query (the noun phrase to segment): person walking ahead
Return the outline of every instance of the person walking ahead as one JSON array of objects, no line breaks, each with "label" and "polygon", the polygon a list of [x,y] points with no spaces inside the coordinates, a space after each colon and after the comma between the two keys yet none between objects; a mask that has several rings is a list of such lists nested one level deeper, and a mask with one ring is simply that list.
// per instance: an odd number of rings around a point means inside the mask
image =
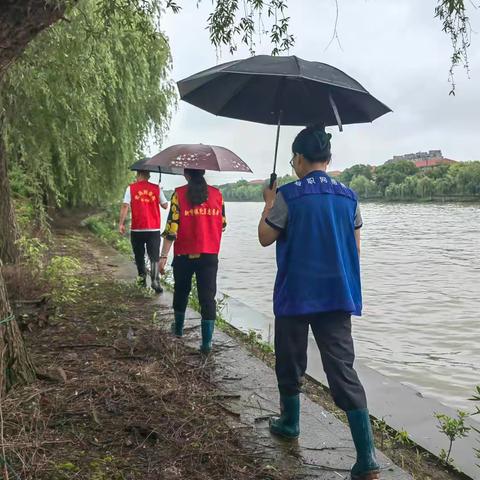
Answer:
[{"label": "person walking ahead", "polygon": [[171,206],[165,230],[163,234],[165,239],[160,258],[160,270],[163,274],[172,242],[174,246],[174,258],[173,262],[174,290],[173,306],[175,319],[171,329],[177,336],[182,337],[186,309],[192,284],[192,278],[195,273],[202,320],[201,324],[202,340],[200,350],[206,354],[210,353],[216,315],[216,299],[218,260],[222,233],[226,226],[225,212],[222,194],[219,190],[207,184],[204,177],[205,170],[185,169],[185,177],[188,184],[176,189],[171,201]]},{"label": "person walking ahead", "polygon": [[124,235],[126,230],[125,223],[129,208],[131,209],[131,242],[137,268],[140,284],[146,286],[147,271],[145,261],[145,247],[150,261],[151,287],[160,294],[163,290],[160,284],[158,265],[160,248],[160,233],[161,221],[159,203],[163,209],[168,208],[168,202],[159,185],[149,182],[150,175],[149,171],[138,171],[136,181],[127,187],[120,213],[119,228],[120,233]]},{"label": "person walking ahead", "polygon": [[293,143],[291,164],[300,180],[280,187],[277,193],[267,187],[264,192],[265,206],[258,228],[259,241],[264,247],[276,242],[277,274],[274,290],[276,372],[281,402],[281,416],[270,423],[271,433],[294,439],[299,435],[300,402],[299,397],[301,381],[307,366],[307,348],[309,327],[311,328],[320,352],[332,396],[337,406],[346,412],[358,457],[351,471],[352,480],[379,480],[379,466],[376,460],[374,445],[365,392],[354,368],[354,348],[351,331],[351,315],[361,315],[362,305],[359,260],[361,216],[356,195],[353,191],[327,175],[326,170],[331,158],[330,135],[322,128],[307,128],[300,132]]}]

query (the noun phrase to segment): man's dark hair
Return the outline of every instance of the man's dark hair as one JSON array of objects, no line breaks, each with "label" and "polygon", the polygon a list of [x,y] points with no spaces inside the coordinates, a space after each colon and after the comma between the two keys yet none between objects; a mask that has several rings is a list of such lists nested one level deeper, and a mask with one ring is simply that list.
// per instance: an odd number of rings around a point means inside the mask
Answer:
[{"label": "man's dark hair", "polygon": [[150,171],[146,170],[138,170],[137,173],[138,174],[146,178],[150,178]]}]

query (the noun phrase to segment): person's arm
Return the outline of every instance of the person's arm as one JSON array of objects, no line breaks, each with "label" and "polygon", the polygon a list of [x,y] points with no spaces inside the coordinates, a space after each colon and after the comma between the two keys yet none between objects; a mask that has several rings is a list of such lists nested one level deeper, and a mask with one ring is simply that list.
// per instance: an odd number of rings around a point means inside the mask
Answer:
[{"label": "person's arm", "polygon": [[361,230],[362,229],[358,228],[356,229],[355,230],[355,237],[357,248],[358,254],[360,257],[361,247],[361,236],[360,234]]},{"label": "person's arm", "polygon": [[358,254],[360,255],[361,247],[361,236],[360,232],[363,225],[363,221],[359,205],[358,206],[358,202],[357,205],[355,213],[354,226],[355,230],[354,231],[355,239],[357,247]]},{"label": "person's arm", "polygon": [[126,231],[125,224],[126,219],[128,214],[131,198],[130,187],[127,187],[126,191],[124,196],[123,203],[120,210],[119,225],[119,231],[121,235],[124,235]]},{"label": "person's arm", "polygon": [[126,231],[125,223],[129,209],[129,204],[123,203],[120,210],[119,226],[119,230],[120,234],[124,235]]},{"label": "person's arm", "polygon": [[271,189],[267,185],[264,190],[264,195],[265,205],[258,227],[258,236],[260,244],[265,247],[274,243],[279,237],[282,232],[286,227],[288,214],[288,208],[281,193],[276,193],[276,185]]},{"label": "person's arm", "polygon": [[162,188],[160,188],[160,197],[159,202],[160,200],[160,205],[163,209],[167,209],[168,207],[168,201],[164,193]]},{"label": "person's arm", "polygon": [[264,247],[270,246],[272,244],[277,240],[281,232],[271,227],[266,221],[267,218],[273,206],[266,204],[261,216],[261,218],[258,227],[258,236],[260,244]]},{"label": "person's arm", "polygon": [[225,204],[223,198],[222,199],[222,231],[225,231],[227,226],[227,222],[225,210]]},{"label": "person's arm", "polygon": [[178,229],[179,225],[179,207],[177,193],[173,193],[171,200],[171,205],[164,232],[162,233],[162,237],[164,238],[162,250],[159,263],[159,269],[160,273],[164,274],[167,261],[168,255],[171,249],[171,247],[177,236]]},{"label": "person's arm", "polygon": [[170,250],[173,243],[173,240],[166,238],[163,243],[161,255],[160,254],[159,269],[160,273],[163,274],[165,273],[165,268]]}]

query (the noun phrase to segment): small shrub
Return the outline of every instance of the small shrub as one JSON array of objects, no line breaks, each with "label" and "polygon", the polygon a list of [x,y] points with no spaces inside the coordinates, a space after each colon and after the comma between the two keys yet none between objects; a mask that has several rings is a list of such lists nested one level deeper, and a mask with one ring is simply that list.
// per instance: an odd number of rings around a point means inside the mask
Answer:
[{"label": "small shrub", "polygon": [[66,256],[54,256],[51,260],[45,270],[44,274],[45,280],[52,286],[52,297],[56,303],[75,303],[80,292],[80,280],[77,275],[81,268],[81,266],[78,260],[72,257]]},{"label": "small shrub", "polygon": [[439,456],[442,462],[446,465],[452,466],[453,460],[451,457],[451,452],[455,439],[466,437],[471,428],[465,425],[465,420],[469,415],[468,413],[458,410],[456,419],[444,414],[435,414],[435,416],[439,422],[438,429],[448,437],[449,441],[449,445],[448,450],[442,449]]}]

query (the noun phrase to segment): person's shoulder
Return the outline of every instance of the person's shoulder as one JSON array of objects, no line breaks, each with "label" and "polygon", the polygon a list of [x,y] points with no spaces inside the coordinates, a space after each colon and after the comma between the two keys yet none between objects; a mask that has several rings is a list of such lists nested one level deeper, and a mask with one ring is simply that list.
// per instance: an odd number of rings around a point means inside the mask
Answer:
[{"label": "person's shoulder", "polygon": [[285,184],[277,188],[277,195],[279,194],[283,196],[285,200],[293,196],[297,193],[298,193],[298,187],[302,186],[302,180],[298,179],[299,180],[292,181]]},{"label": "person's shoulder", "polygon": [[287,183],[278,187],[276,192],[280,192],[290,190],[293,188],[302,184],[302,180],[298,179]]},{"label": "person's shoulder", "polygon": [[159,184],[148,181],[149,182],[147,182],[150,187],[153,188],[160,188],[160,185]]},{"label": "person's shoulder", "polygon": [[355,201],[358,201],[358,196],[356,192],[341,182],[338,181],[334,179],[330,179],[333,185],[337,185],[339,189],[339,193]]},{"label": "person's shoulder", "polygon": [[188,187],[188,185],[181,185],[183,186],[176,187],[174,190],[174,192],[178,193],[179,191],[180,193],[186,191]]}]

